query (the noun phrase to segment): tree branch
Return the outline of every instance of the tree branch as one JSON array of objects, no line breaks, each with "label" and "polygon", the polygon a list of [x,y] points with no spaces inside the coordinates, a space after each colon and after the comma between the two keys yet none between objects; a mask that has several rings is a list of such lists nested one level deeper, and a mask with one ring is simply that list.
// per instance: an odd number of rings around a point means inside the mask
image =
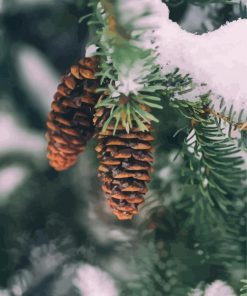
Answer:
[{"label": "tree branch", "polygon": [[220,119],[229,124],[233,125],[235,129],[239,129],[241,131],[247,131],[247,122],[233,122],[229,117],[224,115],[220,113],[215,111],[215,110],[208,108],[207,109],[206,107],[205,112],[214,116]]}]

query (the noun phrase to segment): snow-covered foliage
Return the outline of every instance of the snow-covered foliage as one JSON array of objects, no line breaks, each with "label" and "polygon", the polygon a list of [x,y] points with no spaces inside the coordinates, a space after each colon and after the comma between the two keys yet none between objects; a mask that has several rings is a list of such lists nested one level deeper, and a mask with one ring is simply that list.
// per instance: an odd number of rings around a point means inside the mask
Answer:
[{"label": "snow-covered foliage", "polygon": [[18,165],[11,165],[13,166],[8,166],[4,168],[0,171],[0,196],[1,196],[0,200],[0,204],[5,201],[10,194],[15,191],[17,187],[21,185],[26,180],[29,175],[29,173],[28,169],[22,166]]},{"label": "snow-covered foliage", "polygon": [[117,296],[118,292],[115,284],[113,280],[107,273],[103,271],[98,268],[88,264],[83,264],[82,266],[78,268],[77,272],[77,276],[74,281],[74,284],[78,289],[83,296],[99,296],[97,295],[106,296]]},{"label": "snow-covered foliage", "polygon": [[50,109],[51,100],[54,93],[54,89],[56,89],[59,80],[59,76],[53,67],[41,52],[30,46],[20,46],[17,51],[16,59],[17,71],[24,88],[29,89],[31,94],[30,99],[35,101],[35,103],[45,115]]},{"label": "snow-covered foliage", "polygon": [[[36,131],[32,129],[27,129],[23,123],[18,117],[16,118],[9,112],[7,110],[3,110],[5,111],[0,113],[0,131],[1,135],[0,142],[0,156],[10,153],[21,152],[30,156],[34,156],[42,159],[43,160],[45,156],[45,140],[43,134]],[[3,108],[2,104],[1,106],[2,110]]]},{"label": "snow-covered foliage", "polygon": [[200,287],[202,285],[200,285],[195,289],[194,289],[190,292],[188,296],[236,296],[236,295],[232,288],[226,283],[220,280],[217,280],[207,286],[205,290]]},{"label": "snow-covered foliage", "polygon": [[90,44],[92,45],[89,45],[86,49],[85,55],[86,57],[90,57],[96,54],[98,47],[94,44]]},{"label": "snow-covered foliage", "polygon": [[[131,93],[137,94],[138,92],[139,91],[143,89],[143,83],[148,74],[150,70],[150,69],[147,65],[145,66],[143,60],[137,60],[132,66],[131,68],[123,66],[120,70],[118,74],[118,77],[119,85],[117,89],[119,93],[125,93],[123,94],[128,95]],[[142,73],[141,75],[139,74]]]},{"label": "snow-covered foliage", "polygon": [[[166,5],[159,0],[149,1],[143,1],[134,0],[129,1],[119,1],[122,14],[124,16],[122,22],[125,24],[132,20],[133,32],[133,36],[137,35],[142,27],[150,28],[140,35],[138,45],[146,49],[152,49],[157,56],[156,63],[161,66],[163,75],[171,73],[177,66],[182,74],[189,74],[198,86],[195,91],[197,95],[191,94],[176,97],[179,99],[192,100],[197,99],[199,95],[211,90],[214,105],[219,105],[220,101],[220,97],[224,97],[224,102],[228,111],[233,104],[238,115],[243,108],[247,112],[247,86],[246,82],[247,72],[247,62],[246,58],[247,46],[247,39],[242,36],[247,36],[247,20],[241,19],[226,24],[215,31],[206,33],[202,35],[193,34],[185,31],[176,23],[172,22],[169,18],[169,11]],[[144,14],[148,11],[148,15]]]},{"label": "snow-covered foliage", "polygon": [[233,290],[229,285],[224,282],[220,280],[218,280],[214,282],[209,286],[208,286],[205,292],[205,296],[236,296],[235,292]]}]

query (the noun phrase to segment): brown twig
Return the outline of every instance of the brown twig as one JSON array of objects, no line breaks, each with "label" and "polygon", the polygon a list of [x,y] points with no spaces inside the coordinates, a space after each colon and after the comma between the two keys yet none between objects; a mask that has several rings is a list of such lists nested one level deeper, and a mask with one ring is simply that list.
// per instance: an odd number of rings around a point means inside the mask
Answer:
[{"label": "brown twig", "polygon": [[107,14],[107,22],[109,31],[117,35],[123,39],[128,40],[130,39],[130,36],[124,29],[120,24],[117,19],[116,12],[114,5],[114,1],[112,0],[101,0],[101,3],[103,8]]},{"label": "brown twig", "polygon": [[233,125],[235,129],[239,129],[241,131],[247,131],[247,122],[233,122],[229,117],[222,114],[212,109],[208,108],[207,108],[203,110],[205,111],[205,112],[214,116],[220,119],[229,124]]}]

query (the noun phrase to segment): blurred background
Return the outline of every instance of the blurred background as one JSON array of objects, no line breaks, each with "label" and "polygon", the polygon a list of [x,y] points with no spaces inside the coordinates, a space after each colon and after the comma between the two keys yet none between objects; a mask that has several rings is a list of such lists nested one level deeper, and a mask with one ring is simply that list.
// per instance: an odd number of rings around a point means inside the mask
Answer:
[{"label": "blurred background", "polygon": [[[193,262],[187,259],[192,255],[186,246],[190,232],[180,232],[178,236],[176,232],[183,217],[174,215],[173,205],[181,196],[178,173],[180,168],[181,158],[174,161],[174,157],[181,147],[184,136],[183,132],[174,138],[174,133],[184,125],[184,120],[173,109],[166,105],[162,114],[157,114],[161,122],[156,128],[156,135],[159,140],[156,144],[157,154],[156,169],[147,202],[140,216],[131,222],[117,221],[106,206],[97,177],[97,162],[94,151],[94,142],[90,143],[87,152],[80,157],[78,163],[68,171],[58,173],[47,165],[45,135],[47,114],[60,76],[75,62],[84,55],[85,47],[89,42],[86,22],[78,23],[78,18],[91,12],[85,0],[0,0],[0,296],[21,295],[29,296],[98,295],[108,296],[121,295],[184,295],[182,289],[174,290],[180,280],[175,272],[184,272],[184,284],[189,287],[193,287],[202,281],[211,281],[220,277],[231,282],[233,286],[244,276],[244,262],[240,260],[235,267],[236,273],[230,276],[223,267],[204,258],[198,242],[191,238],[190,242],[197,257]],[[191,32],[203,33],[217,28],[228,21],[238,18],[240,11],[238,5],[214,4],[197,5],[183,1],[177,2],[171,1],[169,5],[171,13],[170,17],[185,29]],[[141,270],[152,274],[156,266],[160,271],[154,279],[148,276],[148,288],[143,289],[143,284],[129,286],[130,281],[138,282],[137,264],[141,266]],[[165,258],[163,266],[157,267],[157,260],[152,257],[152,263],[144,261],[148,258],[147,251],[155,257],[154,244],[161,252],[158,258]],[[170,250],[175,253],[176,260],[171,259]],[[195,262],[205,262],[199,269]],[[148,292],[151,284],[156,293]],[[239,257],[245,253],[245,248],[239,251]],[[189,267],[191,274],[187,273],[184,266]],[[162,286],[163,292],[158,292],[158,286]],[[138,256],[134,253],[138,250]]]}]

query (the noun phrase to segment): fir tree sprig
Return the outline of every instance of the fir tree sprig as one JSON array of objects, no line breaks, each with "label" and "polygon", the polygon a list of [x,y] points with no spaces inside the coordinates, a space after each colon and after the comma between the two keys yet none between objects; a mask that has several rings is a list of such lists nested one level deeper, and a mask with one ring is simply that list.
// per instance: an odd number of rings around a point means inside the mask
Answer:
[{"label": "fir tree sprig", "polygon": [[[98,73],[102,86],[97,90],[105,94],[98,103],[96,108],[104,107],[111,109],[111,114],[104,126],[105,130],[108,124],[115,118],[116,129],[118,124],[122,124],[125,128],[128,133],[134,123],[144,132],[147,128],[145,124],[154,121],[158,121],[156,117],[150,113],[150,108],[162,108],[159,103],[160,99],[160,91],[165,89],[161,82],[158,67],[154,65],[154,57],[150,50],[144,50],[135,45],[132,39],[130,39],[131,28],[123,28],[118,20],[116,8],[111,1],[104,0],[100,2],[103,6],[97,8],[98,12],[94,14],[101,26],[97,33],[99,37],[98,43],[100,48],[98,53],[101,57],[101,69]],[[135,41],[139,38],[136,35]]]},{"label": "fir tree sprig", "polygon": [[[90,6],[94,5],[94,13],[92,18],[88,23],[92,25],[98,24],[97,30],[99,50],[98,54],[101,56],[101,70],[98,74],[104,87],[100,88],[99,91],[105,91],[107,95],[103,98],[96,107],[111,108],[111,118],[106,124],[104,128],[114,119],[118,124],[120,123],[126,127],[127,133],[135,122],[143,132],[145,129],[145,123],[149,123],[152,121],[158,121],[156,117],[151,114],[151,109],[145,112],[141,106],[145,105],[152,108],[162,108],[159,102],[161,98],[169,95],[169,99],[176,98],[177,93],[180,96],[192,91],[197,87],[189,75],[184,76],[180,74],[178,69],[164,77],[161,77],[160,68],[154,64],[155,54],[151,51],[138,47],[138,38],[142,35],[146,28],[144,26],[138,30],[139,34],[132,34],[136,30],[135,19],[127,23],[121,22],[121,16],[118,10],[118,1],[101,0],[97,5],[97,1],[92,1]],[[243,113],[239,114],[238,121],[236,121],[233,109],[227,111],[224,107],[224,103],[220,104],[220,110],[216,110],[211,106],[209,92],[202,96],[207,96],[209,100],[208,106],[204,111],[212,114],[219,122],[223,121],[229,123],[229,137],[231,137],[231,132],[232,128],[243,131],[247,128],[245,119],[240,120]],[[149,13],[145,12],[138,17],[144,19]],[[128,97],[124,105],[122,97]],[[135,67],[139,68],[135,74]]]},{"label": "fir tree sprig", "polygon": [[240,294],[241,292],[240,296],[247,296],[247,280],[246,279],[242,279],[244,280],[241,280],[242,286],[240,290]]},{"label": "fir tree sprig", "polygon": [[242,168],[243,160],[238,154],[240,151],[233,142],[228,139],[216,123],[213,116],[207,114],[204,108],[199,108],[206,104],[202,102],[200,103],[189,104],[186,102],[180,102],[180,104],[184,104],[188,106],[182,109],[186,110],[183,114],[192,120],[192,128],[185,142],[185,154],[188,158],[188,169],[192,172],[189,174],[185,173],[188,182],[192,184],[197,184],[202,195],[212,206],[227,212],[228,207],[232,205],[233,201],[231,196],[240,196],[244,193],[240,191],[241,185],[245,175],[245,172]]}]

